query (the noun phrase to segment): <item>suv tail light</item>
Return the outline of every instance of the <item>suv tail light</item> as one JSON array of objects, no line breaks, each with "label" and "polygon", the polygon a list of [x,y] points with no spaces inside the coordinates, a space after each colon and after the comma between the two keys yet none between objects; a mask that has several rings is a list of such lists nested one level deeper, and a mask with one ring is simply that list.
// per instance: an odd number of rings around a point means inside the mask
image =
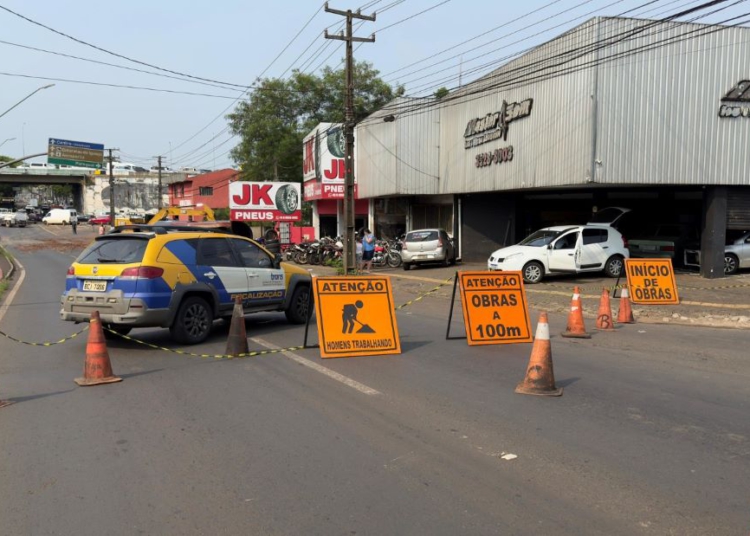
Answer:
[{"label": "suv tail light", "polygon": [[406,251],[408,249],[407,247],[407,243],[404,241],[402,244],[402,251]]},{"label": "suv tail light", "polygon": [[623,236],[622,235],[623,246],[626,250],[628,247],[628,243],[627,239]]},{"label": "suv tail light", "polygon": [[67,276],[74,276],[75,274],[75,270],[73,266],[72,265],[68,268],[67,272]]},{"label": "suv tail light", "polygon": [[128,268],[122,271],[121,277],[135,278],[150,279],[154,279],[162,276],[164,272],[163,268],[147,266],[136,267]]},{"label": "suv tail light", "polygon": [[674,252],[675,251],[675,247],[672,245],[665,245],[660,247],[661,250],[664,251]]},{"label": "suv tail light", "polygon": [[438,241],[437,247],[440,248],[442,248],[443,247],[443,243],[442,238],[439,238]]}]

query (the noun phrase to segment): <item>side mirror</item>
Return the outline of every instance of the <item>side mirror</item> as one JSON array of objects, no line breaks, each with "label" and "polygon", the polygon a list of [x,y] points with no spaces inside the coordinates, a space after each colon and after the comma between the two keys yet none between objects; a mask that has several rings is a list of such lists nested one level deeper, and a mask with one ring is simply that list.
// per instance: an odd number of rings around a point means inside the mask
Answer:
[{"label": "side mirror", "polygon": [[547,249],[552,250],[553,248],[553,243],[549,243],[547,247]]}]

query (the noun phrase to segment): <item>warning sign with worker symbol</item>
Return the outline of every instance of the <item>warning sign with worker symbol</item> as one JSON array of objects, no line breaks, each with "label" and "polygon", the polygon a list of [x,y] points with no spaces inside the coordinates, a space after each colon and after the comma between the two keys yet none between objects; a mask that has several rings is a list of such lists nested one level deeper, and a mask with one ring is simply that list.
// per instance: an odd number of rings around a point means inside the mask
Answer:
[{"label": "warning sign with worker symbol", "polygon": [[531,328],[522,276],[521,272],[464,271],[458,273],[467,339],[468,345],[479,345],[532,342]]},{"label": "warning sign with worker symbol", "polygon": [[400,344],[390,281],[388,277],[314,277],[314,292],[321,357],[326,358],[392,354],[401,354]]}]

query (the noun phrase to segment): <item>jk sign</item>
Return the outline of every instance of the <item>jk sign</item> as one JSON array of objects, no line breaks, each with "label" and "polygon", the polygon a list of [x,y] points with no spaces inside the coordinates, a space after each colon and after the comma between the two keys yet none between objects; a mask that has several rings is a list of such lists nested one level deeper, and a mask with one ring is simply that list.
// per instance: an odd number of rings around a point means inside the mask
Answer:
[{"label": "jk sign", "polygon": [[50,137],[48,147],[48,164],[53,164],[100,169],[102,168],[104,147],[102,144],[97,144],[52,138]]},{"label": "jk sign", "polygon": [[229,192],[230,200],[230,219],[234,221],[281,221],[288,222],[301,220],[301,199],[299,183],[257,182],[237,181],[230,184]]}]

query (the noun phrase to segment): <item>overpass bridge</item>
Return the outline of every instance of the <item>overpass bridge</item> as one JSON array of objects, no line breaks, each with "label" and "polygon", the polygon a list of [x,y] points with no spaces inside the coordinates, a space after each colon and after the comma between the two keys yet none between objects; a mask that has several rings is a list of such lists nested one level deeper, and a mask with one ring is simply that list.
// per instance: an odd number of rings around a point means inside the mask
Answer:
[{"label": "overpass bridge", "polygon": [[0,168],[0,183],[11,183],[18,186],[55,185],[62,185],[69,184],[83,186],[86,178],[92,174],[76,170],[54,169],[6,168]]}]

